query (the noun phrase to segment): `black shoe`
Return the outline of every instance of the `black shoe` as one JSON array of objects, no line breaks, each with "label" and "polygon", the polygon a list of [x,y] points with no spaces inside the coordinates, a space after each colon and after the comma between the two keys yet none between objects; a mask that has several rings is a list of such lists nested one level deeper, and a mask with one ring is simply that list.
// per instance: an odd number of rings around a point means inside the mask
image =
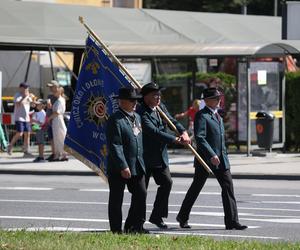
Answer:
[{"label": "black shoe", "polygon": [[47,161],[51,162],[59,162],[61,160],[58,158],[53,158]]},{"label": "black shoe", "polygon": [[235,224],[227,226],[226,225],[226,230],[234,230],[232,229],[239,230],[244,230],[248,228],[246,225],[242,225],[239,223],[235,223]]},{"label": "black shoe", "polygon": [[154,219],[150,217],[149,222],[155,225],[159,228],[163,229],[167,229],[168,227],[163,221],[160,217],[160,219]]},{"label": "black shoe", "polygon": [[54,154],[52,154],[47,158],[46,159],[47,161],[51,161],[54,157]]},{"label": "black shoe", "polygon": [[186,229],[190,229],[191,227],[188,223],[188,221],[185,221],[181,220],[177,215],[176,219],[179,223],[180,227]]},{"label": "black shoe", "polygon": [[38,157],[34,159],[33,162],[37,163],[40,162],[45,162],[45,159],[42,157]]}]

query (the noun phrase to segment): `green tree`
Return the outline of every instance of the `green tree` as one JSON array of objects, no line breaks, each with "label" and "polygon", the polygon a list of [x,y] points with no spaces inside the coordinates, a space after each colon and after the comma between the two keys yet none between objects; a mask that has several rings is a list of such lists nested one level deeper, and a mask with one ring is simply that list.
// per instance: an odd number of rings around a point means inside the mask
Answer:
[{"label": "green tree", "polygon": [[[246,4],[247,6],[247,14],[258,15],[274,15],[274,0],[217,0],[213,1],[205,0],[187,0],[183,1],[163,0],[143,0],[144,8],[160,9],[177,10],[187,11],[206,12],[229,13],[233,13],[238,14],[242,13],[242,6]],[[278,0],[278,15],[281,15],[282,0]]]},{"label": "green tree", "polygon": [[196,0],[198,1],[192,0],[179,1],[167,0],[144,0],[143,2],[144,8],[161,9],[189,11],[203,11],[203,7],[202,7],[205,1],[201,0]]}]

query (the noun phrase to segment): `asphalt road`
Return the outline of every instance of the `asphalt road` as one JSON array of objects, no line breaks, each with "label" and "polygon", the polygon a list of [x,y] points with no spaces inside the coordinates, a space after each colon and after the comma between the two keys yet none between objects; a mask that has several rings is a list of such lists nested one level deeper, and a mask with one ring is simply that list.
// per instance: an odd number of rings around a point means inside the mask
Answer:
[{"label": "asphalt road", "polygon": [[[300,181],[276,180],[252,180],[242,179],[234,180],[235,190],[239,211],[240,222],[250,227],[244,231],[229,231],[224,229],[223,218],[223,212],[219,187],[215,179],[209,178],[192,211],[190,221],[192,229],[186,230],[180,229],[175,219],[186,191],[192,178],[174,178],[174,184],[170,198],[169,207],[169,216],[165,221],[169,226],[168,230],[159,230],[149,223],[145,222],[145,228],[149,229],[153,234],[168,234],[209,236],[219,239],[229,239],[275,241],[300,241]],[[1,174],[0,179],[0,227],[6,229],[16,229],[41,230],[45,229],[50,230],[98,231],[105,231],[109,229],[107,213],[108,187],[98,176],[40,175],[17,175]],[[147,203],[147,218],[151,211],[156,189],[156,186],[152,180],[149,187]],[[124,218],[127,213],[131,194],[126,193],[124,200]]]}]

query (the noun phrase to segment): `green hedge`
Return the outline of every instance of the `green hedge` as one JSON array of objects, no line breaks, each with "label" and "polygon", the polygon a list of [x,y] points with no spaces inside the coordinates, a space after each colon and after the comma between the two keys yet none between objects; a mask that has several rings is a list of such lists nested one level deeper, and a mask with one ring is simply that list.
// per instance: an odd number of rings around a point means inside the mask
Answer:
[{"label": "green hedge", "polygon": [[207,82],[212,78],[219,78],[221,81],[225,97],[225,111],[229,111],[231,103],[236,102],[237,102],[237,95],[236,80],[235,76],[221,72],[217,72],[219,73],[197,73],[196,75],[196,79],[202,82]]},{"label": "green hedge", "polygon": [[291,72],[286,74],[286,134],[287,138],[286,139],[286,148],[291,151],[300,151],[300,72]]},{"label": "green hedge", "polygon": [[[198,73],[200,72],[196,73],[196,77],[197,81],[207,82],[212,78],[217,77],[221,79],[225,84],[230,84],[234,82],[235,84],[235,76],[228,74],[220,72],[216,73]],[[159,82],[176,80],[180,80],[193,77],[192,76],[192,72],[181,72],[183,73],[169,74],[164,74],[156,75],[155,77]]]},{"label": "green hedge", "polygon": [[[237,94],[236,84],[236,80],[235,76],[221,72],[215,73],[198,73],[200,72],[196,73],[196,81],[199,82],[204,82],[208,83],[210,79],[215,78],[217,78],[216,77],[220,79],[222,83],[222,87],[224,90],[225,97],[226,103],[225,102],[226,108],[226,110],[229,110],[231,102],[236,102]],[[183,73],[170,74],[166,74],[156,75],[155,77],[160,83],[165,81],[169,81],[182,80],[189,78],[192,78],[192,72],[181,72]]]}]

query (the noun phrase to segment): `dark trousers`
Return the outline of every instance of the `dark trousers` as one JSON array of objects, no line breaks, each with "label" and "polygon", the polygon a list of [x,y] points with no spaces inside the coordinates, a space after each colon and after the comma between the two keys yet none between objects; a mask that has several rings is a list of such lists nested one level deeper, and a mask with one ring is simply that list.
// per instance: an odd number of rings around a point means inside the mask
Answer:
[{"label": "dark trousers", "polygon": [[[225,215],[224,220],[226,226],[229,226],[237,222],[238,222],[238,215],[233,185],[232,178],[230,170],[223,170],[213,170],[214,173],[221,187],[222,191],[221,193],[224,212]],[[204,168],[199,166],[195,168],[195,172],[192,184],[188,190],[178,214],[178,218],[182,221],[186,221],[189,220],[189,215],[194,204],[208,177],[208,174]]]},{"label": "dark trousers", "polygon": [[109,187],[110,190],[109,197],[108,211],[109,217],[110,228],[112,232],[122,232],[122,206],[124,194],[125,185],[127,185],[128,190],[131,194],[131,204],[129,209],[127,218],[125,222],[125,229],[130,229],[139,230],[142,228],[145,221],[146,211],[146,199],[147,193],[146,189],[145,176],[133,176],[127,180],[121,177],[121,175],[113,175],[108,177]]},{"label": "dark trousers", "polygon": [[170,171],[168,167],[164,168],[152,168],[147,169],[146,179],[146,183],[147,189],[149,184],[149,180],[151,176],[152,175],[155,181],[155,183],[160,187],[158,187],[156,196],[152,212],[150,218],[159,219],[163,218],[168,216],[168,205],[169,197],[172,186],[173,180],[172,182]]}]

